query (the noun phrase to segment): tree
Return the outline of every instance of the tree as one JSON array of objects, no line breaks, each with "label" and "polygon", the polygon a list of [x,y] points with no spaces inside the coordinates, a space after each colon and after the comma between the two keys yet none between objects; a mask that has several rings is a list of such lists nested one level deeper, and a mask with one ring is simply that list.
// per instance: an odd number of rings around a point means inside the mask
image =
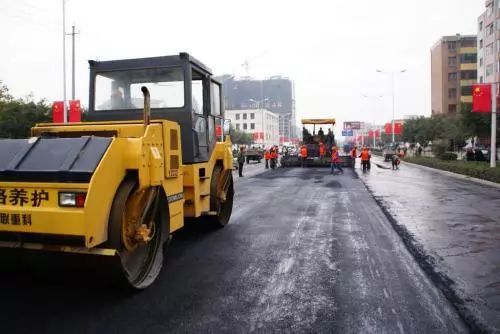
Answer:
[{"label": "tree", "polygon": [[231,125],[230,132],[231,140],[233,144],[244,145],[250,145],[254,142],[253,141],[252,135],[238,129],[236,129],[232,126]]},{"label": "tree", "polygon": [[31,96],[23,99],[15,99],[10,95],[7,87],[0,82],[0,138],[25,138],[30,136],[30,130],[36,123],[49,122],[51,121],[50,112],[50,107],[45,100],[35,102]]}]

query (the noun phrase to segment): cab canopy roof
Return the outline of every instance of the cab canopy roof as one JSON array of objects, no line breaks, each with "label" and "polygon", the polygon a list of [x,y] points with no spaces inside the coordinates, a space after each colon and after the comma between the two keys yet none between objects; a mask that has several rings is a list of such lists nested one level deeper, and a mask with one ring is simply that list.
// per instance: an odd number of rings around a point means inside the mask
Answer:
[{"label": "cab canopy roof", "polygon": [[334,125],[335,123],[335,119],[333,118],[330,118],[326,119],[302,119],[301,121],[303,125],[310,124],[330,124]]}]

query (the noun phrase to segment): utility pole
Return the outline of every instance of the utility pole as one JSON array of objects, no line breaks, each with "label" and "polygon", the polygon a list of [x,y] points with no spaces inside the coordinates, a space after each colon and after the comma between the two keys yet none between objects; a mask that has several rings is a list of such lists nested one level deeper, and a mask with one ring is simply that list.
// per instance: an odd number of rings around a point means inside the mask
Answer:
[{"label": "utility pole", "polygon": [[395,75],[398,73],[404,73],[408,70],[404,69],[403,69],[402,70],[395,72],[388,72],[381,70],[376,70],[376,72],[381,73],[387,73],[391,75],[392,87],[392,143],[396,142],[395,141]]},{"label": "utility pole", "polygon": [[395,72],[392,72],[392,126],[392,142],[394,145],[395,141]]},{"label": "utility pole", "polygon": [[75,31],[75,25],[72,25],[72,32],[66,35],[71,35],[72,37],[72,100],[75,100],[75,35],[80,34],[76,32]]},{"label": "utility pole", "polygon": [[66,40],[65,19],[66,21],[65,14],[65,0],[62,0],[62,12],[63,10],[62,16],[63,14],[62,21],[62,28],[63,46],[62,44],[63,52],[63,120],[66,124],[68,120],[67,117],[66,94]]},{"label": "utility pole", "polygon": [[497,81],[498,75],[497,70],[498,72],[497,63],[498,59],[497,40],[498,36],[497,31],[498,26],[497,24],[498,4],[498,0],[493,0],[493,13],[494,17],[493,22],[494,37],[493,46],[493,55],[494,53],[493,62],[493,70],[494,78],[492,84],[492,104],[491,133],[490,156],[490,167],[495,169],[496,165],[496,130],[497,124],[496,120],[497,114],[497,107],[498,85]]}]

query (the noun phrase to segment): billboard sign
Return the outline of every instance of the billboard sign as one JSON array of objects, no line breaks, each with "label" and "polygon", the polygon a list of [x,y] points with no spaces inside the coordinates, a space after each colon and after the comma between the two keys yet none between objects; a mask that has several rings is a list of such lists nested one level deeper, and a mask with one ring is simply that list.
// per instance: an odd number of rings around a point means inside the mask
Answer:
[{"label": "billboard sign", "polygon": [[361,129],[361,122],[344,122],[344,130],[357,130]]},{"label": "billboard sign", "polygon": [[342,136],[347,137],[352,137],[353,135],[353,130],[343,130],[342,132]]}]

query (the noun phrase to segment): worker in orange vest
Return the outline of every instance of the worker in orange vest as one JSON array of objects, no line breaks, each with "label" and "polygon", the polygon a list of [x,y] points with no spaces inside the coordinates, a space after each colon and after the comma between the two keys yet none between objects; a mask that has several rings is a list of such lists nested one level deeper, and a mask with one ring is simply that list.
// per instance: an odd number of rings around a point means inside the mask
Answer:
[{"label": "worker in orange vest", "polygon": [[356,146],[354,146],[351,151],[351,157],[353,160],[353,168],[355,168],[355,163],[357,156],[357,150]]},{"label": "worker in orange vest", "polygon": [[302,167],[306,167],[305,166],[307,159],[307,154],[308,156],[307,150],[307,146],[303,144],[300,150],[300,154],[301,164]]},{"label": "worker in orange vest", "polygon": [[271,148],[270,153],[270,160],[271,158],[270,165],[270,166],[273,170],[276,167],[278,154],[277,153],[277,149],[275,146]]},{"label": "worker in orange vest", "polygon": [[326,153],[326,150],[324,145],[323,142],[320,142],[319,145],[319,151],[320,161],[323,161],[323,159]]},{"label": "worker in orange vest", "polygon": [[271,159],[270,152],[271,151],[267,150],[265,152],[265,168],[268,169],[269,167],[269,160]]},{"label": "worker in orange vest", "polygon": [[334,174],[335,168],[339,169],[340,173],[344,174],[343,173],[343,170],[340,165],[340,160],[339,153],[336,147],[334,146],[332,147],[331,160],[331,173]]},{"label": "worker in orange vest", "polygon": [[367,147],[363,147],[363,148],[360,155],[363,172],[366,172],[366,170],[370,169],[369,166],[371,157],[369,151]]}]

